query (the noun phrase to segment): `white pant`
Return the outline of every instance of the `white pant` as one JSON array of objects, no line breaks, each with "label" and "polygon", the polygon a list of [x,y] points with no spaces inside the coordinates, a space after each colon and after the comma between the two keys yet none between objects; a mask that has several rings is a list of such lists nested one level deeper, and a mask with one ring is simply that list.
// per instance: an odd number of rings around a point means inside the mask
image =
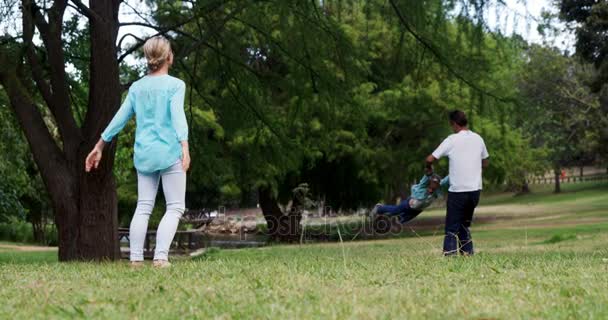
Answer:
[{"label": "white pant", "polygon": [[166,201],[166,211],[158,227],[156,238],[156,244],[154,258],[156,260],[168,260],[169,249],[174,237],[181,217],[185,210],[186,173],[184,171],[180,160],[170,167],[166,169],[149,174],[145,174],[138,172],[138,200],[136,210],[130,225],[130,261],[144,261],[143,251],[147,230],[149,217],[154,207],[155,199],[157,194],[159,182],[162,178],[163,189]]}]

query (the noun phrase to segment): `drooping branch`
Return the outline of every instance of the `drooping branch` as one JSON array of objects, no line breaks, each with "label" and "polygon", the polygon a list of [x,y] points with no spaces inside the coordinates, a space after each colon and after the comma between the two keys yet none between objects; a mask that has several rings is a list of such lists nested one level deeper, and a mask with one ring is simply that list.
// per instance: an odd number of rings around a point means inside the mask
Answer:
[{"label": "drooping branch", "polygon": [[122,2],[128,7],[140,18],[144,21],[149,24],[152,24],[144,15],[131,5],[126,1]]},{"label": "drooping branch", "polygon": [[[189,37],[193,39],[193,37],[186,33],[177,29],[179,28],[195,19],[195,16],[185,20],[170,27],[164,28],[159,27],[149,23],[139,22],[132,22],[120,23],[119,26],[140,26],[153,29],[157,31],[157,33],[151,36],[144,39],[140,39],[136,36],[132,36],[138,40],[138,42],[118,57],[118,62],[120,63],[128,56],[142,47],[147,40],[153,37],[161,35],[165,35],[170,32],[175,32],[183,36]],[[123,40],[126,35],[119,40],[118,47],[119,49]]]},{"label": "drooping branch", "polygon": [[316,79],[322,79],[321,75],[312,67],[310,63],[311,59],[305,40],[303,43],[304,45],[306,62],[294,55],[282,46],[280,43],[273,39],[271,35],[267,32],[261,29],[253,24],[239,18],[235,18],[235,20],[240,22],[247,26],[257,33],[264,37],[281,51],[285,56],[293,61],[308,71],[310,75],[313,86],[316,92],[318,92],[316,85]]},{"label": "drooping branch", "polygon": [[[239,98],[244,96],[243,92],[244,92],[241,88],[240,83],[237,79],[234,78],[230,79],[224,79],[226,82],[226,87],[234,100],[240,106],[251,113],[278,138],[278,140],[286,146],[291,145],[287,138],[279,133],[274,126],[272,126],[266,116],[262,113],[254,106],[249,102],[249,99],[243,99],[243,101]],[[217,50],[216,52],[218,61],[220,65],[222,65],[221,56]],[[230,83],[231,79],[236,89],[236,91],[232,88]],[[230,66],[225,66],[224,69],[230,70]],[[226,78],[222,73],[221,77]]]},{"label": "drooping branch", "polygon": [[[163,35],[164,35],[170,30],[168,30],[164,32],[160,32],[153,35],[144,39],[139,38],[133,35],[134,38],[138,39],[138,42],[118,57],[118,62],[120,63],[128,56],[142,47],[147,40],[156,36]],[[121,38],[119,42],[118,47],[119,48],[121,47],[121,43],[125,37],[126,35]]]},{"label": "drooping branch", "polygon": [[405,30],[413,36],[415,40],[433,54],[439,63],[445,67],[448,72],[474,90],[482,94],[493,98],[498,101],[506,103],[517,103],[514,100],[499,96],[482,88],[465,77],[457,71],[455,69],[443,56],[436,47],[416,32],[413,29],[409,24],[405,16],[396,4],[394,0],[389,0],[390,3]]},{"label": "drooping branch", "polygon": [[127,33],[121,37],[118,42],[117,47],[119,49],[122,47],[122,43],[126,38],[131,37],[135,39],[139,42],[142,42],[143,40],[143,39],[131,33]]}]

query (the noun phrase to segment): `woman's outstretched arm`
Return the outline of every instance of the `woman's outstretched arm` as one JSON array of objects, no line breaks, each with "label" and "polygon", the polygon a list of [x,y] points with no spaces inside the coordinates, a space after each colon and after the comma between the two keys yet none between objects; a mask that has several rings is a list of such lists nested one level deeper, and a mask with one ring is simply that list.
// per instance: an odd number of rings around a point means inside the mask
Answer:
[{"label": "woman's outstretched arm", "polygon": [[93,169],[97,169],[102,157],[103,149],[106,143],[111,141],[118,132],[120,132],[134,113],[133,98],[130,90],[127,97],[116,114],[103,132],[100,139],[96,144],[85,160],[85,168],[86,172],[90,172]]},{"label": "woman's outstretched arm", "polygon": [[116,114],[103,132],[101,138],[106,142],[110,142],[124,127],[128,121],[133,115],[135,112],[134,110],[133,95],[130,90],[125,100]]}]

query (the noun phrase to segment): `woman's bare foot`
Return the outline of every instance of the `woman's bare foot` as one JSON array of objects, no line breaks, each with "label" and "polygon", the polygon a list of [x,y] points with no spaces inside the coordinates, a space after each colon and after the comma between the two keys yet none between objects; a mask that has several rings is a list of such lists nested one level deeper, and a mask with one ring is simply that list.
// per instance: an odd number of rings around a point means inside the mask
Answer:
[{"label": "woman's bare foot", "polygon": [[172,265],[171,264],[169,261],[165,260],[154,260],[153,263],[153,267],[158,268],[168,268]]},{"label": "woman's bare foot", "polygon": [[144,262],[142,261],[131,261],[130,263],[130,267],[135,269],[140,268],[144,266]]}]

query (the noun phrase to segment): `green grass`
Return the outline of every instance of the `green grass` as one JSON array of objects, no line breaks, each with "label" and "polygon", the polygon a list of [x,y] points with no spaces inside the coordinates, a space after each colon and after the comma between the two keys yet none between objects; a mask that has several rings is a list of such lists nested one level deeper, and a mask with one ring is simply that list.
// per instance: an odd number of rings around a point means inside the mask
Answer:
[{"label": "green grass", "polygon": [[518,213],[521,208],[531,208],[532,213],[521,212],[521,217],[473,227],[473,234],[478,254],[473,257],[441,258],[441,235],[371,241],[284,246],[237,250],[211,250],[197,259],[176,261],[170,270],[158,270],[147,267],[140,270],[131,270],[126,263],[57,263],[53,252],[38,253],[15,251],[0,251],[0,318],[34,318],[171,319],[175,318],[266,319],[447,319],[608,319],[608,193],[603,185],[567,191],[564,195],[552,195],[548,192],[503,200],[490,198],[480,209],[480,215]]}]

